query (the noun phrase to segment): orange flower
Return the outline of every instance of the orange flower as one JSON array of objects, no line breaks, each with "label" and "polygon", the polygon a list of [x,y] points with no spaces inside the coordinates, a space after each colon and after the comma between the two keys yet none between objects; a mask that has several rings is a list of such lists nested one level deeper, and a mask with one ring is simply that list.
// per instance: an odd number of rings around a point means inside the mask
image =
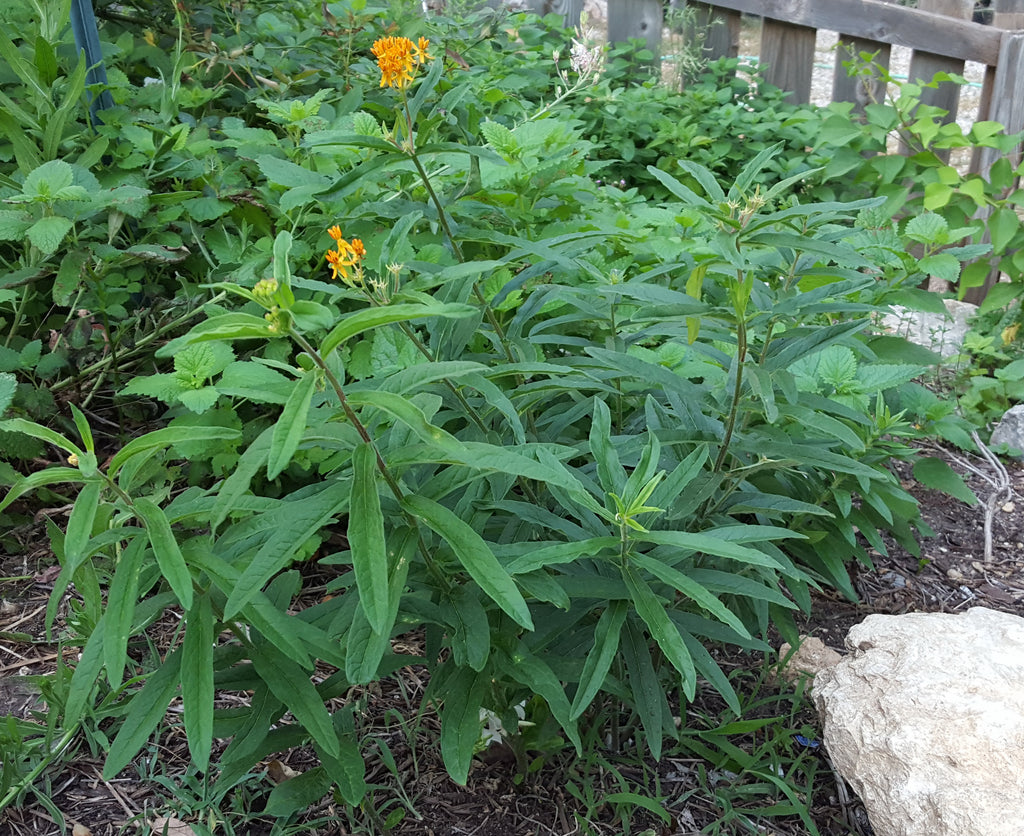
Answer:
[{"label": "orange flower", "polygon": [[[332,272],[332,280],[341,279],[351,286],[355,286],[356,280],[360,280],[362,270],[358,266],[366,255],[365,247],[360,239],[355,238],[350,242],[343,239],[340,227],[336,226],[329,228],[328,233],[336,242],[336,248],[326,251],[325,258]],[[349,268],[356,268],[355,281],[350,277]]]},{"label": "orange flower", "polygon": [[415,55],[415,60],[417,64],[422,64],[429,60],[433,60],[434,56],[428,52],[429,44],[429,40],[423,36],[418,39],[418,44],[414,47]]},{"label": "orange flower", "polygon": [[372,48],[372,53],[377,60],[378,66],[381,72],[381,87],[385,86],[403,89],[411,83],[414,77],[413,70],[416,63],[413,54],[415,47],[410,39],[403,37],[387,37],[376,40]]}]

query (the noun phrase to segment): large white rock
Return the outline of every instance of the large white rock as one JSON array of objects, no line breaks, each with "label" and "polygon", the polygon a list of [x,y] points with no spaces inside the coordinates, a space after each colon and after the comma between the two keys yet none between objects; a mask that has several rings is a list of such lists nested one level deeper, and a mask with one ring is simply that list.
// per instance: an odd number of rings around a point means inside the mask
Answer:
[{"label": "large white rock", "polygon": [[817,674],[812,692],[823,721],[823,740],[834,765],[862,798],[875,832],[881,836],[1022,836],[1024,832],[1024,618],[976,607],[959,615],[914,613],[897,616],[871,615],[849,631],[846,641],[850,654]]},{"label": "large white rock", "polygon": [[882,317],[882,327],[889,332],[902,336],[911,342],[928,348],[947,358],[955,355],[961,352],[965,335],[969,330],[969,321],[977,312],[979,306],[947,298],[944,302],[947,311],[946,315],[912,310],[898,306],[893,306],[892,313]]}]

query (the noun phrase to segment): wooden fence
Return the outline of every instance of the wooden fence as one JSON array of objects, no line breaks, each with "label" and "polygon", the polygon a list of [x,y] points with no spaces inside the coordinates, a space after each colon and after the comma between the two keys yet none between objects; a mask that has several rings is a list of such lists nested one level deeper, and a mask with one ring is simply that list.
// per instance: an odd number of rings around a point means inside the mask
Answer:
[{"label": "wooden fence", "polygon": [[[986,66],[978,112],[966,115],[973,121],[998,121],[1010,133],[1024,132],[1024,0],[992,0],[993,26],[971,22],[974,0],[919,0],[916,8],[899,5],[893,0],[707,0],[686,3],[697,10],[697,25],[704,28],[708,58],[738,56],[742,13],[762,18],[759,61],[765,80],[790,93],[793,103],[809,103],[816,59],[815,44],[818,30],[839,32],[841,46],[836,50],[832,78],[832,100],[863,104],[883,97],[882,81],[849,78],[843,63],[862,52],[874,53],[876,63],[888,68],[893,45],[912,49],[908,78],[928,82],[939,72],[963,74],[965,60]],[[663,27],[663,0],[608,0],[608,29],[610,42],[642,38],[657,56]],[[960,87],[952,83],[924,90],[923,101],[948,111],[950,121],[958,115]],[[993,148],[978,149],[970,162],[970,170],[985,175],[1000,153]],[[574,21],[583,0],[534,0]],[[984,288],[973,288],[967,298],[978,301],[998,277],[992,276]],[[1009,156],[1015,166],[1021,162],[1021,146]]]}]

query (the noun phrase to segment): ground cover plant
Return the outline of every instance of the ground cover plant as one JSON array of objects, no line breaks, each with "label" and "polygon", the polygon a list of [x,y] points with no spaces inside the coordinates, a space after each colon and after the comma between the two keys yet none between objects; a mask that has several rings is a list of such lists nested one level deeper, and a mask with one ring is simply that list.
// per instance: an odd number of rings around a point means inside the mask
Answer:
[{"label": "ground cover plant", "polygon": [[[874,194],[863,156],[857,194],[836,193],[853,156],[821,169],[824,152],[792,156],[784,144],[761,142],[722,165],[723,136],[686,156],[645,148],[629,159],[608,102],[630,100],[598,46],[534,17],[492,10],[426,18],[400,6],[329,3],[322,9],[273,2],[175,9],[106,7],[111,107],[89,124],[84,66],[67,43],[33,28],[0,39],[5,60],[0,226],[5,344],[0,352],[5,543],[14,550],[38,507],[71,509],[45,525],[58,564],[43,628],[79,656],[42,682],[48,712],[6,725],[0,807],[37,801],[59,820],[45,776],[79,746],[102,756],[107,781],[130,769],[163,778],[195,832],[250,828],[257,818],[283,833],[327,795],[370,830],[397,827],[416,805],[372,776],[396,762],[364,702],[417,670],[424,680],[395,722],[437,717],[433,746],[455,784],[467,784],[490,738],[504,741],[519,779],[570,763],[577,809],[615,808],[615,827],[639,812],[665,822],[663,804],[629,784],[597,797],[587,773],[630,745],[654,761],[684,751],[735,777],[734,789],[717,788],[717,832],[745,832],[745,801],[816,830],[807,813],[817,768],[805,752],[782,780],[777,749],[808,733],[795,718],[751,717],[753,698],[722,661],[738,651],[767,651],[770,630],[792,639],[816,589],[857,597],[849,569],[896,544],[914,554],[926,526],[891,463],[915,461],[922,482],[970,494],[941,460],[921,457],[907,441],[957,421],[937,408],[924,417],[899,412],[934,357],[872,327],[889,303],[923,298],[915,287],[927,272],[956,271],[989,248],[958,243],[981,230],[931,204],[910,223],[889,190]],[[158,776],[151,752],[178,705],[191,763],[182,776]],[[745,120],[749,86],[713,93],[722,69],[666,107],[691,109],[695,126],[710,97]],[[812,123],[838,142],[836,123],[767,95],[759,136]],[[276,755],[304,744],[316,753],[307,770],[265,792],[253,780]],[[688,707],[711,700],[720,714],[697,721]],[[751,735],[750,751],[730,743],[729,734]]]}]

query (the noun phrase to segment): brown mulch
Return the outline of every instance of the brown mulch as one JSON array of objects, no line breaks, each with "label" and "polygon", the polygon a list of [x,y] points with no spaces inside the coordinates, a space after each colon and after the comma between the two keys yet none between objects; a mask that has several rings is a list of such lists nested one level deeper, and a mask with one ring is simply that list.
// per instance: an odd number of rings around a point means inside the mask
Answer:
[{"label": "brown mulch", "polygon": [[[689,836],[704,833],[742,833],[746,829],[712,829],[723,810],[700,789],[715,777],[701,774],[707,767],[696,759],[668,755],[659,765],[629,756],[633,741],[624,740],[623,753],[580,762],[563,753],[553,755],[536,771],[519,778],[512,753],[497,746],[475,761],[468,788],[457,787],[447,777],[436,748],[437,720],[431,713],[416,714],[426,679],[415,670],[409,675],[350,692],[367,737],[382,741],[394,755],[396,776],[377,759],[373,742],[367,746],[370,802],[353,811],[329,797],[305,814],[303,826],[289,832],[313,835],[389,832],[401,836],[503,836],[642,833],[646,836]],[[915,611],[956,613],[978,605],[1024,616],[1024,463],[1008,464],[1013,496],[994,513],[992,561],[984,562],[983,510],[918,485],[901,465],[896,471],[920,502],[924,519],[937,535],[923,542],[920,560],[894,545],[887,555],[872,553],[874,568],[858,567],[853,581],[862,601],[853,603],[831,594],[818,595],[802,630],[841,650],[847,629],[870,613],[899,614]],[[83,825],[73,836],[105,836],[153,832],[142,823],[158,815],[196,822],[187,799],[202,797],[201,779],[184,788],[180,778],[187,773],[188,754],[180,721],[172,721],[162,738],[112,781],[102,779],[101,741],[75,741],[52,773],[44,773],[37,783],[67,820],[67,830],[59,826],[48,808],[28,793],[23,804],[0,813],[1,836],[57,836]],[[0,557],[0,718],[41,716],[36,677],[54,671],[58,646],[42,641],[45,607],[55,574],[42,527],[34,524],[15,534],[25,543],[20,555]],[[811,809],[822,836],[870,836],[871,832],[858,802],[817,752],[820,779]],[[271,784],[262,773],[220,806],[230,821],[216,826],[215,833],[271,834],[273,821],[250,817],[230,819],[232,803],[247,810],[259,809]],[[589,790],[600,797],[632,790],[661,799],[672,820],[668,825],[641,809],[626,824],[617,805],[580,802]],[[721,712],[720,697],[705,691],[687,710],[688,724]],[[758,676],[763,660],[717,651],[723,669]],[[300,774],[316,765],[315,755],[302,748],[278,755],[284,765]],[[798,836],[809,831],[795,818],[765,820],[762,832]],[[984,503],[992,489],[979,477],[968,472],[964,477]],[[149,629],[157,645],[174,629],[170,622]],[[0,759],[9,751],[0,719]],[[798,719],[813,725],[814,717],[805,706]],[[50,509],[61,525],[67,509]],[[171,836],[192,836],[194,831],[170,829]],[[66,661],[73,666],[74,649],[66,650]],[[764,710],[778,712],[777,701]]]}]

